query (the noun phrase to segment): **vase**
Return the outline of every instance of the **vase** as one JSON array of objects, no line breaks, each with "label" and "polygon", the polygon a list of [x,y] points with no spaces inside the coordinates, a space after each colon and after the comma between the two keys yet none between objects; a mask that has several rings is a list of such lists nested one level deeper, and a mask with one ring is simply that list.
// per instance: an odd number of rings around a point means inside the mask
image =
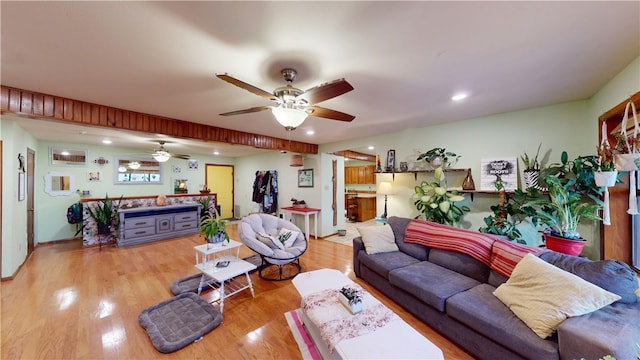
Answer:
[{"label": "vase", "polygon": [[586,243],[585,239],[571,239],[551,234],[544,234],[545,241],[547,249],[573,256],[579,256]]},{"label": "vase", "polygon": [[594,173],[594,179],[597,186],[611,187],[616,185],[615,184],[617,179],[618,170],[615,170],[611,171],[598,171]]},{"label": "vase", "polygon": [[540,174],[539,170],[525,170],[523,173],[525,185],[525,188],[538,188],[539,184],[538,185],[539,174]]},{"label": "vase", "polygon": [[475,190],[475,185],[474,181],[472,177],[471,169],[469,168],[466,176],[462,183],[462,189],[465,190]]}]

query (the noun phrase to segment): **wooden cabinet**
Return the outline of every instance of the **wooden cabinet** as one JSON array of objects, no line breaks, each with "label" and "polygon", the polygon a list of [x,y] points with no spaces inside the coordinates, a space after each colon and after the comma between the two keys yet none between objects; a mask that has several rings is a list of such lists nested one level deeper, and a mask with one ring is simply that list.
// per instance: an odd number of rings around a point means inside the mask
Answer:
[{"label": "wooden cabinet", "polygon": [[357,203],[357,212],[356,221],[360,222],[365,221],[372,219],[376,217],[376,196],[370,197],[359,197],[356,199]]},{"label": "wooden cabinet", "polygon": [[127,209],[121,209],[118,211],[120,220],[120,234],[117,245],[121,247],[187,235],[196,234],[198,231],[198,225],[201,204],[195,204],[181,205],[183,204],[158,207],[146,207]]},{"label": "wooden cabinet", "polygon": [[345,184],[375,184],[375,166],[371,165],[372,166],[357,166],[345,167]]}]

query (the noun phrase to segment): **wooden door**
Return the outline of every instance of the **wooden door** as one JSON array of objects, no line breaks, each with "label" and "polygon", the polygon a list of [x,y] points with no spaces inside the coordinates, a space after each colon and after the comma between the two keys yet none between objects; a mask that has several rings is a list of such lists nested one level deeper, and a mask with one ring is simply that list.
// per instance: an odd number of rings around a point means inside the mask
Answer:
[{"label": "wooden door", "polygon": [[235,217],[233,211],[234,203],[234,167],[231,165],[224,165],[206,164],[205,177],[205,181],[212,193],[216,194],[216,204],[221,206],[221,217],[226,219]]},{"label": "wooden door", "polygon": [[33,252],[35,245],[34,222],[34,182],[35,160],[35,151],[28,148],[27,151],[27,162],[26,187],[27,195],[26,193],[27,209],[27,243],[28,257]]}]

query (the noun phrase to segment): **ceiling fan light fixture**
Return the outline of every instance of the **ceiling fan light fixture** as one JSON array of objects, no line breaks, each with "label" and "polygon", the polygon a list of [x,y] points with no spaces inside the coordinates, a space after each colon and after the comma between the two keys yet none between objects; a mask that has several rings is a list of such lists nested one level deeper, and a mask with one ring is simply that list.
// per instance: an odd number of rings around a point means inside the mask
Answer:
[{"label": "ceiling fan light fixture", "polygon": [[167,151],[162,150],[158,150],[152,154],[152,156],[156,161],[161,162],[165,162],[169,160],[171,156]]},{"label": "ceiling fan light fixture", "polygon": [[308,115],[305,111],[301,110],[281,107],[273,107],[272,112],[278,123],[280,124],[288,130],[292,130],[296,128],[302,124]]}]

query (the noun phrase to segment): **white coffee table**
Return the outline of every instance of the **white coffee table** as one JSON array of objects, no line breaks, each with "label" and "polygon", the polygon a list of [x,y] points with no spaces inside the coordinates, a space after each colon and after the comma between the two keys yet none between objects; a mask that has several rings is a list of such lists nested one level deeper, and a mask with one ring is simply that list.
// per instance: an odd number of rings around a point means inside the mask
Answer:
[{"label": "white coffee table", "polygon": [[[242,243],[232,240],[226,245],[216,245],[212,246],[207,244],[200,245],[193,247],[196,251],[196,263],[195,267],[202,272],[202,275],[198,289],[198,295],[204,286],[209,286],[219,291],[220,312],[223,312],[225,298],[233,295],[250,288],[252,297],[255,297],[249,272],[257,268],[256,266],[239,258],[239,249]],[[224,267],[218,267],[217,264],[222,261],[229,261],[228,265]],[[233,278],[245,274],[246,282]]]},{"label": "white coffee table", "polygon": [[[336,344],[334,352],[330,352],[328,346],[323,341],[318,328],[303,311],[299,310],[299,315],[320,353],[324,359],[444,359],[442,351],[403,320],[398,318],[377,330],[359,337],[343,340]],[[298,274],[292,281],[295,288],[302,297],[327,289],[338,289],[355,283],[336,269],[322,269]],[[369,301],[379,301],[372,297],[368,297]]]}]

